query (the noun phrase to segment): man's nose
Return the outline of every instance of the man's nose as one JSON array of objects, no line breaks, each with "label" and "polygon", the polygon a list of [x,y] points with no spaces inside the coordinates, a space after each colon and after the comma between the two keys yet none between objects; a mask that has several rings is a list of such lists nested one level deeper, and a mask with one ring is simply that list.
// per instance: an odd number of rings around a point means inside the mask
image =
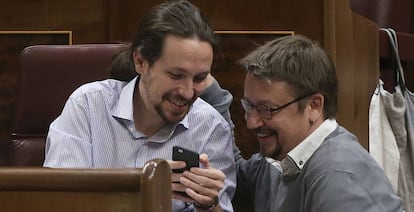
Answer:
[{"label": "man's nose", "polygon": [[245,118],[247,126],[248,129],[252,130],[262,126],[263,124],[263,120],[260,116],[256,109],[254,107],[249,113],[245,112]]},{"label": "man's nose", "polygon": [[192,80],[188,80],[181,84],[179,91],[180,95],[184,97],[186,99],[193,99],[196,92],[193,81]]}]

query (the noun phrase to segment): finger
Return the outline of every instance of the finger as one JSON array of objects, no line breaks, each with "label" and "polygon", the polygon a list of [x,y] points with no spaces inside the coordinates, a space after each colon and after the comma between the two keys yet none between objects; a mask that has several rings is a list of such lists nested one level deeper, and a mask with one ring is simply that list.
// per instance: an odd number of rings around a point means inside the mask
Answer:
[{"label": "finger", "polygon": [[[180,183],[186,187],[191,188],[193,188],[192,189],[197,187],[197,185],[199,185],[201,180],[197,179],[197,176],[193,174],[188,171],[185,171],[182,175],[182,176],[179,180]],[[185,176],[184,174],[185,172]]]},{"label": "finger", "polygon": [[[205,176],[195,174],[190,171],[185,171],[182,178],[180,178],[180,182],[187,188],[185,192],[200,205],[210,205],[214,203],[218,198],[219,192],[224,186],[224,180],[217,180],[211,179]],[[213,172],[220,176],[222,172],[216,169],[211,168],[207,171]],[[206,175],[211,175],[210,173]]]},{"label": "finger", "polygon": [[177,161],[167,160],[168,163],[170,167],[170,169],[180,169],[186,167],[186,163],[183,161]]},{"label": "finger", "polygon": [[213,182],[217,180],[211,179],[208,177],[200,175],[198,175],[194,173],[186,171],[186,172],[183,173],[183,177],[181,179],[180,177],[180,182],[184,184],[186,186],[191,188],[195,188],[200,185],[207,187],[215,187],[214,185],[217,183]]},{"label": "finger", "polygon": [[194,203],[194,200],[186,193],[187,187],[186,187],[181,183],[172,183],[171,186],[172,193],[172,197],[173,199],[177,199],[182,201],[190,203]]},{"label": "finger", "polygon": [[202,176],[192,175],[191,178],[184,177],[180,178],[180,183],[181,181],[182,185],[200,194],[210,196],[217,196],[219,191],[224,187],[224,185],[223,181],[220,181],[212,180],[208,178]]},{"label": "finger", "polygon": [[172,191],[175,192],[185,192],[186,188],[182,183],[172,183],[171,186]]},{"label": "finger", "polygon": [[185,194],[177,192],[173,192],[172,194],[172,198],[175,199],[180,200],[184,202],[193,203],[196,201],[194,200],[189,196],[185,193]]},{"label": "finger", "polygon": [[209,162],[208,155],[203,153],[201,155],[200,153],[199,160],[199,161],[202,165],[202,167],[207,169],[211,167],[211,164]]},{"label": "finger", "polygon": [[[217,169],[212,168],[208,169],[205,169],[194,167],[190,169],[190,173],[187,173],[188,176],[191,173],[195,175],[203,176],[209,178],[213,180],[217,180],[224,181],[225,177],[225,174],[221,171]],[[186,177],[190,177],[185,175],[184,175]]]},{"label": "finger", "polygon": [[171,172],[171,181],[174,182],[179,182],[181,177],[184,175],[181,173],[177,173]]},{"label": "finger", "polygon": [[200,183],[197,183],[187,178],[183,177],[180,181],[187,189],[185,190],[187,194],[198,202],[203,202],[205,197],[199,197],[193,196],[195,195],[189,192],[192,191],[198,194],[203,196],[207,196],[211,199],[213,199],[217,198],[219,191],[224,187],[224,183],[221,181],[213,182],[210,180],[205,181],[201,180],[207,184]]}]

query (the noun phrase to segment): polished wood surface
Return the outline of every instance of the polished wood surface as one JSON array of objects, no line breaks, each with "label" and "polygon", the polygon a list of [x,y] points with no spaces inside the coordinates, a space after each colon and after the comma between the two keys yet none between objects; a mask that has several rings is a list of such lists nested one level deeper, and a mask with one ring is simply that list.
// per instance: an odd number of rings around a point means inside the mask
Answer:
[{"label": "polished wood surface", "polygon": [[64,212],[81,211],[89,212],[98,211],[132,211],[156,211],[160,212],[171,211],[171,177],[169,165],[165,160],[152,160],[147,162],[144,168],[140,169],[57,169],[38,167],[6,167],[0,168],[0,211],[9,212],[16,211],[29,212],[60,211]]},{"label": "polished wood surface", "polygon": [[45,30],[49,31],[64,30],[68,30],[73,32],[73,43],[98,43],[107,42],[107,19],[108,21],[107,4],[108,0],[86,0],[64,1],[45,0],[43,1],[20,0],[18,1],[9,1],[0,3],[0,30],[10,30],[14,31],[31,30]]},{"label": "polished wood surface", "polygon": [[338,122],[357,136],[363,146],[368,150],[368,115],[370,100],[377,83],[379,75],[379,54],[378,29],[375,23],[351,11],[347,0],[334,1],[332,0],[324,0],[325,15],[324,24],[325,28],[323,45],[330,54],[336,66],[339,83],[338,114],[337,117]]}]

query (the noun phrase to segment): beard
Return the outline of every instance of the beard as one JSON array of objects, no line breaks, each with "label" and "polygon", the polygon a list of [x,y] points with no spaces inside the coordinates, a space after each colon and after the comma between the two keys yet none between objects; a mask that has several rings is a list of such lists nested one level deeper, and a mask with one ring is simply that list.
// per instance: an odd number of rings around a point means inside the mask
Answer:
[{"label": "beard", "polygon": [[259,135],[263,136],[263,134],[267,136],[266,140],[269,139],[267,142],[259,141],[259,151],[261,155],[266,156],[272,158],[276,160],[280,160],[278,158],[280,157],[282,150],[280,144],[279,146],[278,137],[278,133],[275,131],[269,128],[257,128],[259,129],[255,129],[256,135],[260,141],[262,139],[264,138],[259,138]]},{"label": "beard", "polygon": [[281,147],[280,149],[277,145],[273,146],[272,147],[260,144],[260,154],[264,156],[266,156],[272,158],[276,160],[279,160],[279,156],[281,155]]},{"label": "beard", "polygon": [[[174,96],[171,94],[167,94],[162,97],[162,99],[161,103],[154,105],[155,109],[157,113],[163,121],[169,124],[172,123],[176,123],[182,120],[188,113],[192,105],[196,99],[196,98],[191,99],[189,100],[184,98],[180,96]],[[171,104],[175,104],[174,103],[170,101],[173,99],[175,99],[173,100],[179,102],[184,106],[182,107],[186,107],[184,111],[175,112],[173,111],[168,111],[164,106],[163,108],[163,103]]]}]

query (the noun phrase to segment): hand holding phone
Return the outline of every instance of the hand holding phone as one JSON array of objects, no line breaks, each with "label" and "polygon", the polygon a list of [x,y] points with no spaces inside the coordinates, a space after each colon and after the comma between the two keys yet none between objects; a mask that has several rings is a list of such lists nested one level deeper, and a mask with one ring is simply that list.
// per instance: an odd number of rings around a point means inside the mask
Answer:
[{"label": "hand holding phone", "polygon": [[186,163],[186,167],[181,169],[173,169],[172,171],[175,173],[181,173],[186,170],[188,170],[192,167],[199,167],[199,154],[190,150],[177,146],[173,146],[172,160],[177,161],[185,161]]}]

